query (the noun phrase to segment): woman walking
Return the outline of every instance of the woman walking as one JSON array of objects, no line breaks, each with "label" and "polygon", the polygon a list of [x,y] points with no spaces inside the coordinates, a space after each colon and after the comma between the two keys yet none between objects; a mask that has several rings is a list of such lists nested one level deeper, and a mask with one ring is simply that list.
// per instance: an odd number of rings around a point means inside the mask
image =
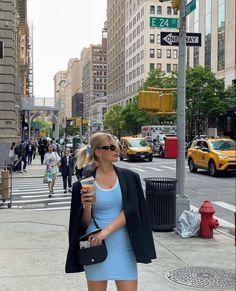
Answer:
[{"label": "woman walking", "polygon": [[47,168],[47,170],[50,174],[50,179],[48,183],[49,191],[49,197],[52,197],[52,194],[54,194],[54,189],[55,183],[57,176],[57,165],[60,161],[61,159],[57,153],[58,152],[53,151],[53,145],[51,144],[49,144],[47,148],[48,152],[46,153],[44,157],[43,164],[45,164]]},{"label": "woman walking", "polygon": [[[137,291],[137,262],[146,263],[150,263],[156,257],[153,239],[145,200],[139,175],[129,170],[116,167],[113,163],[117,161],[119,156],[119,147],[116,141],[110,134],[102,133],[96,133],[91,137],[89,146],[80,149],[78,158],[82,161],[84,167],[93,164],[96,169],[90,173],[95,178],[96,192],[96,203],[92,204],[91,192],[82,189],[80,180],[73,184],[69,229],[69,247],[66,264],[66,273],[85,271],[89,291],[107,291],[107,280],[115,280],[118,291]],[[89,236],[91,246],[99,245],[104,239],[108,250],[108,255],[105,261],[97,264],[84,266],[80,265],[78,260],[77,253],[78,238],[83,235],[96,229],[93,218],[102,230]]]}]

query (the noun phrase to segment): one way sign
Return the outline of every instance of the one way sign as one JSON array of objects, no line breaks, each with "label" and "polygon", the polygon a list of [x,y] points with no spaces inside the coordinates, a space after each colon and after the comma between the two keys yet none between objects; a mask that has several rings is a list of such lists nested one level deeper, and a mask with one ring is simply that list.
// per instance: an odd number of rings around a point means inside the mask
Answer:
[{"label": "one way sign", "polygon": [[[161,45],[170,46],[178,46],[179,44],[179,33],[177,32],[161,32]],[[186,46],[195,46],[200,47],[201,45],[201,34],[199,33],[187,33],[186,36]]]}]

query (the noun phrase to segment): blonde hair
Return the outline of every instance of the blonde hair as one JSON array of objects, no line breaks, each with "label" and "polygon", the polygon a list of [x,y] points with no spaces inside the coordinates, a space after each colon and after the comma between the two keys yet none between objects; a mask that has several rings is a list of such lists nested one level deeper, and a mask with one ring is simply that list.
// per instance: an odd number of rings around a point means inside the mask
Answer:
[{"label": "blonde hair", "polygon": [[90,137],[89,144],[87,145],[82,146],[81,148],[77,150],[76,155],[76,161],[75,166],[79,169],[98,162],[97,159],[95,152],[96,149],[101,146],[105,139],[106,140],[107,140],[117,146],[118,146],[117,142],[111,134],[102,132],[97,132]]}]

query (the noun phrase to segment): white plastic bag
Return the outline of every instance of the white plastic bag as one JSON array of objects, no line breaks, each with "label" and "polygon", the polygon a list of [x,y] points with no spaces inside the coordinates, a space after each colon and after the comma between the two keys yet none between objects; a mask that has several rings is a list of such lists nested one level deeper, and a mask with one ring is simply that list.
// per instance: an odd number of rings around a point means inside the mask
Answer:
[{"label": "white plastic bag", "polygon": [[186,210],[185,209],[178,219],[176,227],[177,227],[177,232],[182,238],[186,238],[199,236],[200,226],[200,215],[199,213]]}]

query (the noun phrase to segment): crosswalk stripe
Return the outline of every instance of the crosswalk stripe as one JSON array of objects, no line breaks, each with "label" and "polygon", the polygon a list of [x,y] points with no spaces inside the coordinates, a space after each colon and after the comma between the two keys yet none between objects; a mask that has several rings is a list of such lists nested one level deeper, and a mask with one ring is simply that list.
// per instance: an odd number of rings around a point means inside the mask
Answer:
[{"label": "crosswalk stripe", "polygon": [[70,208],[70,206],[65,206],[67,207],[58,207],[44,208],[27,209],[23,210],[26,211],[45,211],[60,210],[69,210]]},{"label": "crosswalk stripe", "polygon": [[160,172],[160,171],[164,171],[161,169],[150,167],[144,167],[148,169],[149,169]]},{"label": "crosswalk stripe", "polygon": [[221,201],[216,201],[212,202],[212,203],[217,205],[228,210],[235,212],[236,209],[235,206],[229,204]]},{"label": "crosswalk stripe", "polygon": [[176,168],[167,166],[163,166],[161,165],[160,167],[173,170],[176,170]]},{"label": "crosswalk stripe", "polygon": [[134,170],[141,172],[145,172],[147,171],[139,168],[132,167],[131,169]]}]

